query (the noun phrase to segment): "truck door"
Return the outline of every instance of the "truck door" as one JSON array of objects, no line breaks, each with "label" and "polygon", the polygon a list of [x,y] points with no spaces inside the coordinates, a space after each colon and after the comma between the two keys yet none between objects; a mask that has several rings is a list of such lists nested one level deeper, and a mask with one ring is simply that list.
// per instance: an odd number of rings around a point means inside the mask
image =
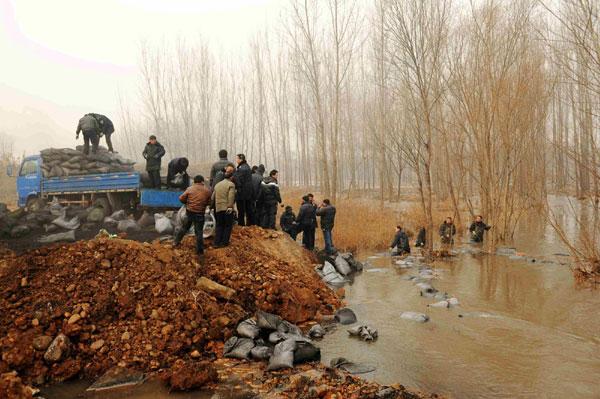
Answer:
[{"label": "truck door", "polygon": [[27,200],[30,195],[33,195],[37,197],[40,190],[40,174],[39,159],[25,159],[22,164],[17,179],[18,202],[18,206],[22,207],[26,206]]}]

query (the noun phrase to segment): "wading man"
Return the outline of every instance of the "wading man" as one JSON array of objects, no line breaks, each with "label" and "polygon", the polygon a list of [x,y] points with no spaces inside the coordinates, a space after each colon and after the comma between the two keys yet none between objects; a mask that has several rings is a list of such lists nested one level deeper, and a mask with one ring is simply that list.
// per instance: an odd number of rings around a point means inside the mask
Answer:
[{"label": "wading man", "polygon": [[453,238],[456,234],[456,230],[455,226],[451,217],[447,217],[443,224],[440,227],[439,232],[442,244],[448,245],[452,245],[454,242]]},{"label": "wading man", "polygon": [[330,199],[324,199],[322,204],[318,208],[316,211],[316,215],[320,217],[321,228],[323,232],[323,234],[325,245],[325,250],[326,254],[331,255],[333,252],[332,234],[332,230],[334,226],[335,217],[336,213],[336,208],[330,204]]},{"label": "wading man", "polygon": [[174,247],[179,246],[183,238],[193,224],[196,242],[196,250],[198,255],[202,255],[204,251],[203,234],[206,208],[211,205],[211,192],[205,186],[204,177],[200,175],[194,176],[194,184],[186,189],[184,193],[180,196],[179,200],[186,205],[186,209],[187,221],[178,232],[174,241]]},{"label": "wading man", "polygon": [[402,230],[401,226],[397,225],[395,229],[395,236],[393,241],[390,247],[390,251],[396,254],[400,255],[405,254],[409,254],[410,252],[409,240],[407,234]]},{"label": "wading man", "polygon": [[471,225],[469,229],[471,236],[471,242],[476,243],[483,243],[484,239],[484,232],[490,229],[492,227],[487,225],[483,222],[483,218],[480,214],[476,219]]}]

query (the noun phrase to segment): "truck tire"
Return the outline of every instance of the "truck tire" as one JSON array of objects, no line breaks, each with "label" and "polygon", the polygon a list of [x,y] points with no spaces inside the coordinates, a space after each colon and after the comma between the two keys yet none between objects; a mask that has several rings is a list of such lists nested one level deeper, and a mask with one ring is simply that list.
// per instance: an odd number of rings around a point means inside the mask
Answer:
[{"label": "truck tire", "polygon": [[42,210],[47,206],[46,202],[39,198],[35,197],[31,197],[31,198],[27,200],[26,208],[27,212],[33,212]]},{"label": "truck tire", "polygon": [[107,198],[96,198],[93,203],[93,207],[97,208],[101,208],[104,212],[104,216],[110,216],[112,213],[112,208]]}]

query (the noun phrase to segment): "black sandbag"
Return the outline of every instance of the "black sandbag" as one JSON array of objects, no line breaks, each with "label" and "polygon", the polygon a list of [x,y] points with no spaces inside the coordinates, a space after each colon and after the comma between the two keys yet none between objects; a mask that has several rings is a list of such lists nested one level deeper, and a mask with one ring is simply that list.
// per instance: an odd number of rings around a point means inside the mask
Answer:
[{"label": "black sandbag", "polygon": [[237,334],[241,337],[249,338],[251,339],[255,339],[259,336],[260,332],[260,328],[257,326],[256,322],[252,319],[248,319],[239,323],[236,329]]},{"label": "black sandbag", "polygon": [[290,368],[293,368],[294,362],[294,351],[297,346],[295,341],[290,339],[285,341],[281,342],[275,346],[273,353],[269,360],[267,371],[273,371]]},{"label": "black sandbag", "polygon": [[269,347],[265,346],[260,346],[256,345],[251,351],[251,355],[253,359],[260,360],[267,360],[271,357],[273,353],[273,349]]},{"label": "black sandbag", "polygon": [[249,360],[251,351],[255,345],[252,339],[244,338],[239,338],[234,336],[225,342],[224,347],[224,356],[229,358],[233,358],[245,360]]},{"label": "black sandbag", "polygon": [[282,320],[281,323],[278,324],[277,329],[279,332],[302,336],[302,332],[300,328],[286,320]]},{"label": "black sandbag", "polygon": [[278,325],[282,322],[282,318],[276,315],[258,310],[257,313],[257,324],[261,329],[272,330],[276,330]]},{"label": "black sandbag", "polygon": [[296,342],[297,347],[294,353],[294,364],[298,364],[315,361],[320,361],[321,357],[321,352],[319,348],[308,342]]},{"label": "black sandbag", "polygon": [[341,324],[352,324],[356,322],[357,320],[355,313],[350,309],[348,308],[343,308],[339,310],[338,310],[335,315],[335,319]]}]

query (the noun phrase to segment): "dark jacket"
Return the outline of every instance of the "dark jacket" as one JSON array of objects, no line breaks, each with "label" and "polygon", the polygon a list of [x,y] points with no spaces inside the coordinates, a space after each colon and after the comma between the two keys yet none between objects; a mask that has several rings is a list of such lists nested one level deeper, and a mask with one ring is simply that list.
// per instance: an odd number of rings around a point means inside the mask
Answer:
[{"label": "dark jacket", "polygon": [[316,216],[320,216],[321,228],[324,230],[332,230],[334,226],[335,216],[336,212],[336,208],[331,205],[326,205],[316,210]]},{"label": "dark jacket", "polygon": [[213,187],[217,184],[212,181],[215,179],[217,173],[221,171],[226,168],[226,166],[230,165],[235,166],[232,162],[228,161],[227,158],[221,158],[221,159],[213,164],[211,168],[210,175],[211,186]]},{"label": "dark jacket", "polygon": [[96,133],[97,135],[99,132],[99,125],[95,118],[88,114],[86,114],[80,119],[77,127],[76,134],[78,134],[82,131],[87,132],[92,131]]},{"label": "dark jacket", "polygon": [[442,243],[444,243],[449,244],[453,242],[453,238],[456,233],[456,229],[454,224],[446,224],[444,221],[440,227],[439,231]]},{"label": "dark jacket", "polygon": [[99,124],[99,128],[101,133],[110,135],[111,134],[115,131],[114,126],[111,120],[107,117],[103,115],[99,114],[93,114],[89,114],[94,117],[98,123]]},{"label": "dark jacket", "polygon": [[282,202],[279,188],[277,179],[276,179],[271,176],[266,176],[263,180],[261,184],[261,201],[265,204],[271,205]]},{"label": "dark jacket", "polygon": [[253,197],[253,200],[258,201],[262,201],[261,196],[261,188],[263,180],[263,175],[257,172],[252,174]]},{"label": "dark jacket", "polygon": [[313,206],[311,202],[304,202],[301,206],[296,221],[300,227],[305,228],[309,227],[316,228],[317,224],[315,207]]},{"label": "dark jacket", "polygon": [[174,176],[179,173],[183,173],[186,172],[188,166],[184,166],[180,164],[181,156],[170,161],[168,165],[168,173],[170,176]]},{"label": "dark jacket", "polygon": [[471,241],[476,242],[483,242],[483,239],[484,231],[490,230],[491,226],[487,226],[484,222],[477,222],[477,221],[472,223],[469,229],[471,233]]},{"label": "dark jacket", "polygon": [[425,227],[422,227],[419,231],[418,235],[416,240],[415,247],[425,247],[426,245],[426,231]]},{"label": "dark jacket", "polygon": [[252,177],[252,172],[250,167],[245,160],[238,165],[234,179],[234,181],[236,188],[237,200],[250,200],[253,198]]},{"label": "dark jacket", "polygon": [[398,251],[402,251],[408,253],[410,253],[409,239],[405,232],[401,230],[395,234],[394,240],[390,247],[392,248],[397,247]]},{"label": "dark jacket", "polygon": [[223,180],[224,180],[224,175],[225,173],[221,170],[217,172],[211,184],[210,188],[214,193],[214,190],[217,184]]},{"label": "dark jacket", "polygon": [[196,183],[186,189],[184,193],[180,196],[179,200],[186,205],[187,210],[194,212],[203,214],[208,206],[210,206],[211,202],[211,192],[200,183]]},{"label": "dark jacket", "polygon": [[163,146],[157,141],[153,146],[149,141],[146,145],[142,155],[147,160],[146,165],[146,171],[160,171],[161,167],[161,159],[165,154],[165,150]]},{"label": "dark jacket", "polygon": [[281,229],[285,232],[287,232],[291,231],[294,227],[294,225],[296,217],[293,211],[285,211],[280,217],[280,225]]}]

